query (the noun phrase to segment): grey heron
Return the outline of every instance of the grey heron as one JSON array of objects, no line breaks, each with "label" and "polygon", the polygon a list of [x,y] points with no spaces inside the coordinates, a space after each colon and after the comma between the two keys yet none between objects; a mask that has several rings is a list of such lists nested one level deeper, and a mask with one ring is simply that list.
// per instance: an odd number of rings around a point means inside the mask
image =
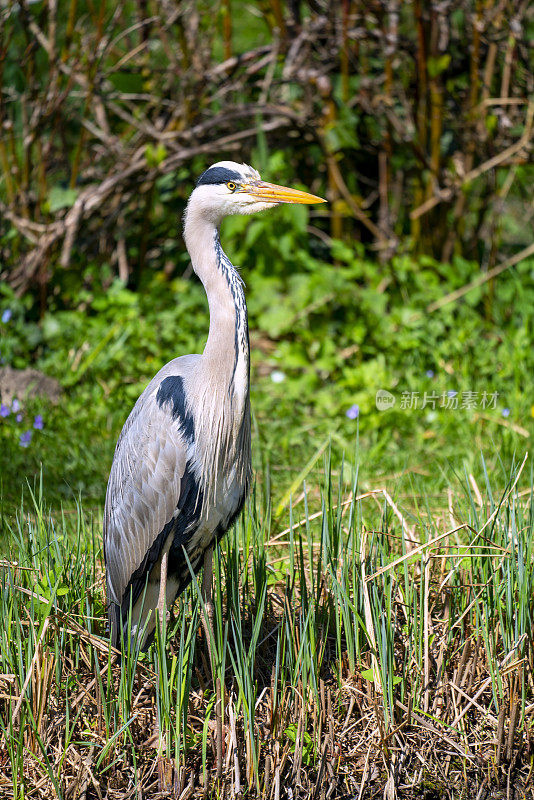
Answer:
[{"label": "grey heron", "polygon": [[167,363],[150,382],[130,412],[117,442],[107,488],[104,515],[104,546],[109,624],[112,644],[120,648],[126,634],[126,626],[131,608],[131,636],[144,630],[143,639],[145,646],[152,637],[157,621],[191,580],[191,569],[199,571],[206,551],[229,529],[244,505],[251,478],[251,449],[249,383],[249,333],[243,281],[220,245],[219,228],[223,217],[233,214],[248,214],[268,209],[280,203],[313,203],[325,201],[309,193],[261,181],[258,171],[246,165],[223,160],[208,168],[199,178],[189,200],[184,217],[184,238],[193,268],[206,290],[210,316],[209,334],[202,354],[180,356]]}]

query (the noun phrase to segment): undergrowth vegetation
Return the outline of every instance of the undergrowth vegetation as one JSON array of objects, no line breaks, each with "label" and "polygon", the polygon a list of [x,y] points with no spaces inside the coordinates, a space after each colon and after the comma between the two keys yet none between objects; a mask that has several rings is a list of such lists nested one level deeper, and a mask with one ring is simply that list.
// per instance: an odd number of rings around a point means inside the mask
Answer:
[{"label": "undergrowth vegetation", "polygon": [[532,639],[534,604],[534,533],[532,469],[526,460],[491,480],[484,462],[485,482],[479,486],[472,476],[452,482],[437,511],[421,496],[399,490],[393,498],[384,487],[362,492],[357,481],[334,480],[326,457],[321,484],[311,486],[276,521],[268,501],[268,489],[258,484],[245,513],[216,553],[213,631],[209,645],[200,620],[206,612],[196,580],[180,598],[164,634],[146,654],[133,644],[119,663],[112,654],[103,630],[104,608],[100,524],[79,506],[75,514],[50,517],[40,496],[28,497],[12,525],[10,554],[2,569],[0,657],[0,790],[5,798],[94,797],[153,797],[159,790],[180,797],[281,797],[356,798],[391,797],[424,797],[472,798],[486,786],[497,797],[530,797],[534,730]]},{"label": "undergrowth vegetation", "polygon": [[[532,429],[534,357],[531,345],[534,299],[533,260],[526,260],[500,278],[497,290],[489,295],[486,287],[474,288],[465,298],[429,312],[428,307],[465,285],[473,265],[456,258],[451,265],[442,265],[429,258],[395,257],[389,265],[380,265],[337,241],[331,248],[338,262],[333,265],[307,252],[306,216],[279,210],[253,221],[227,220],[222,233],[224,245],[246,280],[252,348],[252,407],[264,456],[276,466],[293,472],[330,441],[337,460],[351,451],[358,422],[366,454],[365,477],[392,474],[415,462],[425,471],[436,456],[479,472],[476,455],[492,439],[506,458],[524,449]],[[30,481],[43,467],[48,499],[56,504],[83,493],[86,505],[100,503],[116,438],[131,406],[154,373],[173,356],[189,352],[202,352],[209,324],[207,304],[201,282],[186,273],[183,277],[152,276],[138,293],[129,289],[110,275],[103,287],[81,276],[68,309],[51,301],[40,323],[32,323],[26,300],[5,288],[0,310],[12,312],[8,322],[0,323],[5,361],[15,367],[35,366],[59,381],[64,391],[57,405],[35,400],[26,405],[28,421],[41,414],[44,427],[23,452],[17,445],[26,423],[17,423],[15,412],[0,418],[0,458],[5,502],[12,506],[19,500],[21,467]],[[385,390],[393,395],[395,405],[377,408],[377,392]],[[276,477],[280,494],[290,486],[285,474]],[[438,489],[441,479],[432,472],[429,481]],[[479,310],[484,301],[490,317]]]}]

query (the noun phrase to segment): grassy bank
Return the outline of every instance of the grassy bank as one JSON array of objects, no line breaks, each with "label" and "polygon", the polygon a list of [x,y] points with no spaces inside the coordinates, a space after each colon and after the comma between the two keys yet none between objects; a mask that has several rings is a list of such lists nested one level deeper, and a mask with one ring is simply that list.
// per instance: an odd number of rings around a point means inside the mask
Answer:
[{"label": "grassy bank", "polygon": [[532,471],[528,458],[506,472],[482,465],[483,483],[468,474],[460,478],[448,473],[446,490],[430,497],[408,488],[410,479],[363,487],[353,471],[351,479],[333,478],[326,453],[321,458],[320,480],[311,477],[277,513],[272,507],[267,474],[259,481],[242,520],[224,541],[215,561],[214,636],[208,649],[200,593],[195,583],[181,598],[167,627],[165,648],[160,641],[145,655],[132,650],[120,665],[112,660],[103,629],[104,605],[99,521],[79,508],[75,514],[46,516],[44,499],[28,497],[9,533],[10,554],[2,564],[0,663],[0,792],[5,798],[151,797],[166,787],[177,797],[207,797],[324,798],[424,797],[435,798],[532,797],[534,697],[532,639],[534,585]]}]

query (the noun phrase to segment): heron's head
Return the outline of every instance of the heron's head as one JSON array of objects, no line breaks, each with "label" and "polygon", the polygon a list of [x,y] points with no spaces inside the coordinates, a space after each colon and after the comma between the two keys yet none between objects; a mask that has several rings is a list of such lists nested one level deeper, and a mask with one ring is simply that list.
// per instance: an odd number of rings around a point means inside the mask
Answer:
[{"label": "heron's head", "polygon": [[225,216],[237,214],[248,214],[267,209],[282,203],[291,203],[310,204],[326,201],[306,192],[269,183],[262,180],[258,172],[250,166],[230,161],[222,161],[213,165],[201,175],[191,196],[190,201],[206,217],[218,225]]}]

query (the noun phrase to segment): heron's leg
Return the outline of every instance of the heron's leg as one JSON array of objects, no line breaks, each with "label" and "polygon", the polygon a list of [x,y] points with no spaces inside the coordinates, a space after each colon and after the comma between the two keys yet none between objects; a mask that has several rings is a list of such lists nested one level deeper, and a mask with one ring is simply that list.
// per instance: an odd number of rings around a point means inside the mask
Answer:
[{"label": "heron's leg", "polygon": [[166,614],[166,593],[167,575],[168,553],[166,549],[161,557],[160,576],[160,588],[157,608],[158,612],[160,629],[162,630],[163,626],[163,621]]},{"label": "heron's leg", "polygon": [[213,623],[214,609],[212,597],[213,557],[213,547],[211,544],[204,552],[203,572],[202,583],[202,595],[203,607],[202,622],[204,630],[212,674],[215,680],[215,664],[212,649],[212,641],[214,637]]},{"label": "heron's leg", "polygon": [[217,778],[221,778],[222,773],[223,737],[223,714],[224,702],[220,676],[215,674],[215,662],[212,650],[214,639],[213,619],[214,615],[214,607],[212,594],[213,572],[213,543],[205,550],[204,557],[202,587],[202,594],[205,611],[203,621],[213,678],[215,683],[216,695],[215,715],[216,719],[216,758]]},{"label": "heron's leg", "polygon": [[[159,738],[157,766],[158,774],[158,792],[167,794],[172,791],[174,783],[174,762],[162,754],[164,747],[162,731],[158,723],[158,728]],[[161,558],[160,567],[160,588],[157,607],[157,617],[156,624],[159,625],[161,635],[163,638],[164,622],[167,613],[166,600],[167,569],[168,565],[168,550],[165,550]]]},{"label": "heron's leg", "polygon": [[211,628],[213,623],[214,608],[212,596],[213,568],[213,545],[210,545],[205,551],[204,556],[202,590],[202,594],[208,617]]}]

